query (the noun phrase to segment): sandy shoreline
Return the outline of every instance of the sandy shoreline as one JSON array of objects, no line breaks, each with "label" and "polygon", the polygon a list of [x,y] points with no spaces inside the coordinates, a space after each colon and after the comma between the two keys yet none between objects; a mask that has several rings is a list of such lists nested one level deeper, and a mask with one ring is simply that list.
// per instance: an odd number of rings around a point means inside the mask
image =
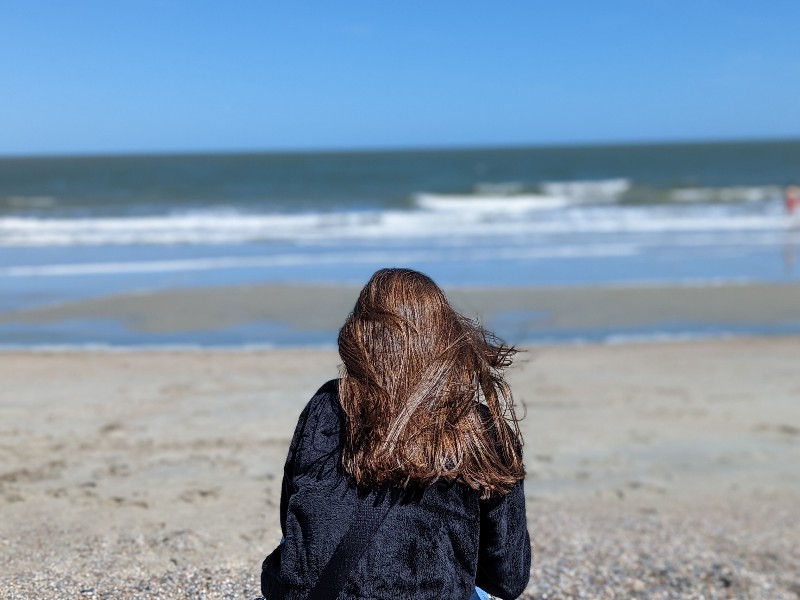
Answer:
[{"label": "sandy shoreline", "polygon": [[[259,562],[278,540],[278,502],[282,464],[296,417],[315,388],[337,374],[338,356],[322,349],[230,352],[0,353],[0,538],[3,548],[0,570],[0,598],[65,597],[162,598],[214,597],[245,598],[257,593]],[[607,597],[678,598],[791,598],[800,596],[800,509],[800,337],[641,345],[534,348],[508,374],[517,398],[528,408],[525,420],[528,510],[535,555],[529,598]]]},{"label": "sandy shoreline", "polygon": [[[455,306],[467,315],[489,319],[506,314],[516,315],[510,336],[525,340],[525,335],[540,332],[602,328],[634,327],[656,323],[697,322],[765,326],[800,322],[800,285],[747,283],[704,286],[653,285],[647,286],[522,288],[454,288],[447,291]],[[355,302],[360,286],[281,284],[254,286],[180,289],[94,298],[53,306],[34,307],[0,314],[0,325],[38,325],[70,320],[103,319],[118,322],[133,331],[149,333],[214,330],[255,322],[275,322],[288,325],[298,331],[336,331]]]}]

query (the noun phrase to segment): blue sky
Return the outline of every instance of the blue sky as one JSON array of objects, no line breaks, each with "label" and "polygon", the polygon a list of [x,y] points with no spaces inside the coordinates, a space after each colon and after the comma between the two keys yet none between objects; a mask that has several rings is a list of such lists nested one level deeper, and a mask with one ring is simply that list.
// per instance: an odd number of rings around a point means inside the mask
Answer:
[{"label": "blue sky", "polygon": [[0,154],[329,149],[595,143],[641,141],[800,137],[800,1],[660,0],[454,2],[443,0],[388,2],[373,1],[231,2],[146,0],[84,1],[4,0],[0,5]]}]

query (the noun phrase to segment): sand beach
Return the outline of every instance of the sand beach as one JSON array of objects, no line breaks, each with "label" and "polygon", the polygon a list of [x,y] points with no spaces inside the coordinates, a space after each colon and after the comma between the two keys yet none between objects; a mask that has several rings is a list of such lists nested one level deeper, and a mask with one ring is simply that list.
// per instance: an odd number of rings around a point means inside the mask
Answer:
[{"label": "sand beach", "polygon": [[[297,416],[316,387],[337,374],[338,356],[330,349],[259,350],[8,352],[0,354],[0,538],[3,547],[0,571],[0,598],[249,598],[257,594],[260,562],[279,540],[278,506],[283,459]],[[508,377],[524,412],[527,506],[534,556],[531,580],[524,598],[795,598],[800,596],[800,361],[800,339],[786,337],[642,344],[532,347],[520,356]]]},{"label": "sand beach", "polygon": [[3,70],[5,117],[0,136],[0,600],[255,599],[262,561],[280,540],[279,505],[284,460],[297,418],[315,390],[338,374],[337,332],[364,284],[377,269],[402,266],[426,273],[444,289],[455,308],[523,351],[507,374],[523,419],[526,503],[534,556],[525,600],[800,600],[800,214],[794,191],[800,179],[800,115],[796,103],[798,3],[784,2],[783,12],[749,3],[635,3],[622,9],[516,3],[493,12],[485,5],[426,6],[425,19],[387,2],[349,10],[331,2],[294,14],[288,5],[256,3],[105,3],[83,10],[3,3],[3,38],[14,68]]}]

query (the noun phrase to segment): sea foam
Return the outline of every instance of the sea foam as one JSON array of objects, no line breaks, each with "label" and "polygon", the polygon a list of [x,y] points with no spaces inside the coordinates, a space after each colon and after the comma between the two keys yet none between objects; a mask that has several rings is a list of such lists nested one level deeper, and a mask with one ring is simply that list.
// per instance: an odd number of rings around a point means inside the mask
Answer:
[{"label": "sea foam", "polygon": [[417,197],[418,208],[410,210],[356,211],[262,214],[212,211],[142,217],[131,216],[86,218],[0,217],[0,247],[19,247],[130,245],[169,245],[190,244],[217,245],[261,242],[348,241],[434,240],[469,240],[495,238],[522,237],[530,241],[542,235],[691,233],[784,232],[798,226],[798,221],[783,214],[779,203],[761,203],[758,210],[749,210],[750,205],[703,204],[615,206],[597,205],[566,205],[559,198],[542,196],[492,197],[447,197],[423,195]]}]

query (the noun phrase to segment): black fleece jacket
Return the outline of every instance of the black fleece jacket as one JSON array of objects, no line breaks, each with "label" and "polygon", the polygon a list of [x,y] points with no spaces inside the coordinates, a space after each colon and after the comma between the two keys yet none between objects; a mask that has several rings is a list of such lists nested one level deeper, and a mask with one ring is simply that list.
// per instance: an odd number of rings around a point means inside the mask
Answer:
[{"label": "black fleece jacket", "polygon": [[[531,549],[526,524],[524,489],[521,480],[507,495],[481,501],[476,492],[462,483],[439,483],[405,496],[393,506],[339,595],[339,600],[394,600],[399,598],[441,600],[467,600],[476,584],[494,596],[509,600],[521,594],[529,579]],[[336,380],[324,385],[312,398],[303,411],[292,439],[285,467],[280,507],[280,520],[285,541],[266,558],[262,567],[262,594],[269,600],[298,600],[306,598],[348,527],[357,503],[356,491],[342,471],[340,460],[344,431],[344,415],[338,401]]]}]

